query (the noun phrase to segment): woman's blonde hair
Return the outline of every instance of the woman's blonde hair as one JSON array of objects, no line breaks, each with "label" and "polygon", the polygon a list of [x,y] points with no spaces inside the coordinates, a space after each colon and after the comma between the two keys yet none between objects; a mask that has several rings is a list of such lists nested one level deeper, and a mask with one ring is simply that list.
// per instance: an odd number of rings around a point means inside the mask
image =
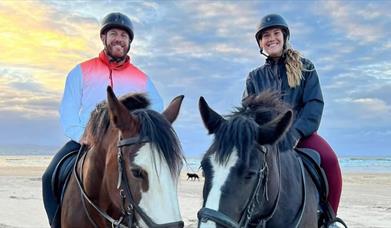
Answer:
[{"label": "woman's blonde hair", "polygon": [[290,88],[295,88],[295,87],[300,85],[300,83],[303,78],[302,72],[303,70],[303,64],[301,60],[302,56],[299,51],[293,49],[289,43],[287,39],[286,41],[286,45],[285,43],[283,53],[285,56],[285,66],[287,74],[288,82]]}]

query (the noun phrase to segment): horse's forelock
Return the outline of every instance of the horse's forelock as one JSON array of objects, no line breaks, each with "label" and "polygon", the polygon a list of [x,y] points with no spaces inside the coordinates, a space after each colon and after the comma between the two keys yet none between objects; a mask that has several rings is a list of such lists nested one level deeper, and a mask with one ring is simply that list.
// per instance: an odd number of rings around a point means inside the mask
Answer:
[{"label": "horse's forelock", "polygon": [[267,90],[257,95],[253,95],[246,98],[242,103],[242,107],[239,107],[234,114],[245,115],[254,118],[256,122],[260,125],[262,125],[269,122],[276,118],[280,115],[287,112],[291,108],[288,104],[282,100],[282,94],[276,91]]},{"label": "horse's forelock", "polygon": [[230,154],[235,149],[237,149],[241,165],[244,166],[248,166],[250,158],[250,154],[249,151],[254,149],[255,143],[258,137],[258,127],[270,122],[283,113],[287,112],[290,108],[286,103],[281,100],[281,94],[274,91],[268,90],[256,96],[250,96],[245,99],[240,107],[230,115],[227,116],[228,120],[220,126],[215,135],[215,139],[207,154],[217,153],[216,159],[217,157],[219,163],[222,164],[228,160]]},{"label": "horse's forelock", "polygon": [[157,150],[160,156],[162,156],[166,161],[172,175],[175,176],[178,174],[182,166],[183,156],[181,147],[179,141],[175,132],[170,123],[159,113],[155,111],[147,109],[138,109],[133,112],[140,122],[140,137],[148,137],[151,143]]},{"label": "horse's forelock", "polygon": [[249,151],[253,150],[257,138],[258,132],[258,124],[254,120],[247,116],[241,115],[236,115],[230,117],[225,123],[220,126],[215,135],[215,139],[211,147],[208,152],[208,154],[216,153],[216,159],[219,164],[223,164],[227,162],[231,154],[235,149],[238,153],[239,160],[241,165],[248,166],[250,157]]}]

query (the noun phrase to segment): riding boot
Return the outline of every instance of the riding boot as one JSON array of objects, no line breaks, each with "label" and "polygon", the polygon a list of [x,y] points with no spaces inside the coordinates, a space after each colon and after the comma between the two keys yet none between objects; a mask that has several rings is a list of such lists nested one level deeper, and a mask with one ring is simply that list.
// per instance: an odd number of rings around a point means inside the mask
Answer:
[{"label": "riding boot", "polygon": [[57,165],[61,160],[62,158],[71,152],[80,149],[80,144],[72,140],[68,142],[55,154],[46,170],[45,171],[42,177],[42,190],[44,206],[48,217],[49,223],[51,225],[55,216],[59,203],[59,199],[57,199],[53,192],[52,185],[52,179],[53,173]]}]

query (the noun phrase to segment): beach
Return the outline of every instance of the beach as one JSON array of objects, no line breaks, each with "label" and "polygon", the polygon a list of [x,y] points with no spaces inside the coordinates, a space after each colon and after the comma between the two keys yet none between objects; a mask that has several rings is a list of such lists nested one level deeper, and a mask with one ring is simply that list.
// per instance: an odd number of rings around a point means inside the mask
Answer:
[{"label": "beach", "polygon": [[[49,227],[47,221],[42,202],[41,185],[41,176],[45,168],[50,160],[50,156],[0,156],[0,228],[9,228],[20,227],[39,228]],[[338,215],[345,220],[349,227],[366,228],[387,228],[391,227],[391,172],[366,172],[364,169],[360,171],[343,171],[343,191]],[[200,172],[200,181],[193,181],[187,180],[186,171],[185,169],[181,175],[178,189],[181,212],[186,227],[196,227],[197,222],[196,215],[202,204],[202,195],[203,179]]]}]

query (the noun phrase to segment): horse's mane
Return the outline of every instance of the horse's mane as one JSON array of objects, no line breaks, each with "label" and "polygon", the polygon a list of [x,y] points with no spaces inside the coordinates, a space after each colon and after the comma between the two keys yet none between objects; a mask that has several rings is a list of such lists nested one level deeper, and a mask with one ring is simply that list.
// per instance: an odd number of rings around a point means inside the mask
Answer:
[{"label": "horse's mane", "polygon": [[[107,101],[103,101],[96,106],[95,110],[92,111],[84,134],[89,134],[93,137],[94,141],[92,143],[102,142],[102,140],[106,133],[108,129],[110,122],[109,114]],[[134,93],[136,94],[128,94],[123,96],[118,99],[130,111],[137,109],[140,109],[149,107],[150,103],[144,94]]]},{"label": "horse's mane", "polygon": [[[140,131],[139,133],[141,138],[145,137],[149,138],[151,145],[155,147],[160,155],[165,159],[170,170],[173,175],[178,173],[181,168],[183,156],[181,147],[177,136],[170,123],[158,112],[148,109],[150,103],[144,94],[133,94],[124,96],[118,99],[140,121]],[[101,102],[91,114],[86,130],[94,139],[94,143],[102,142],[103,138],[106,134],[110,124],[110,121],[107,102]]]},{"label": "horse's mane", "polygon": [[212,153],[216,153],[217,161],[221,164],[227,161],[231,152],[235,149],[237,150],[239,158],[243,165],[247,166],[249,163],[250,155],[249,151],[253,150],[257,144],[255,143],[258,138],[258,132],[259,126],[267,124],[274,120],[278,116],[289,110],[289,106],[284,102],[282,101],[280,93],[268,90],[256,96],[252,95],[243,100],[241,107],[236,107],[236,110],[227,116],[227,121],[223,122],[217,130],[215,135],[215,139],[212,145],[206,154],[206,157]]}]

